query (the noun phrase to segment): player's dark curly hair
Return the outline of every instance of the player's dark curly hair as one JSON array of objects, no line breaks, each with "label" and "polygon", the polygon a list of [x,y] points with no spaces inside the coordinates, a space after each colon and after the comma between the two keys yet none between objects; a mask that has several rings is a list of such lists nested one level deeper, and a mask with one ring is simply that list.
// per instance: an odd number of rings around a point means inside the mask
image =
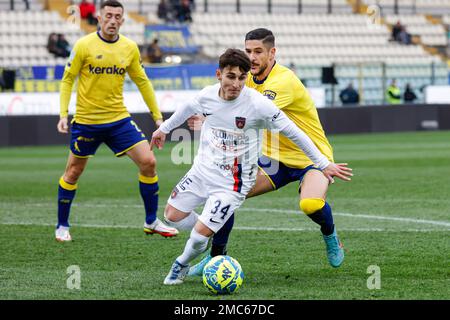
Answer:
[{"label": "player's dark curly hair", "polygon": [[113,0],[105,0],[107,1],[102,1],[100,7],[102,9],[107,6],[114,7],[118,7],[122,8],[123,11],[124,9],[123,5],[119,1]]},{"label": "player's dark curly hair", "polygon": [[228,49],[220,56],[219,61],[219,69],[222,70],[226,67],[229,66],[233,67],[237,66],[245,73],[249,71],[251,67],[251,63],[250,60],[245,52],[241,50],[237,49],[230,49],[232,48]]},{"label": "player's dark curly hair", "polygon": [[248,32],[245,37],[245,41],[250,40],[260,40],[264,43],[263,44],[270,48],[274,47],[275,45],[275,37],[271,31],[267,29],[263,28],[258,28]]}]

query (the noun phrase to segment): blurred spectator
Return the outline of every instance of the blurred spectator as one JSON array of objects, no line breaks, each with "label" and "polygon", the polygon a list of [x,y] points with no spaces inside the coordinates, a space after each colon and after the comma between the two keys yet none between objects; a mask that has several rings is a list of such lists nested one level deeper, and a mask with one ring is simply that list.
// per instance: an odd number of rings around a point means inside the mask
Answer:
[{"label": "blurred spectator", "polygon": [[16,71],[11,69],[3,69],[0,73],[0,87],[1,91],[10,90],[14,91],[15,85]]},{"label": "blurred spectator", "polygon": [[47,48],[49,52],[55,55],[55,57],[60,57],[65,58],[69,56],[70,54],[70,46],[68,41],[66,40],[64,35],[62,34],[51,33],[48,38]]},{"label": "blurred spectator", "polygon": [[23,1],[25,5],[25,9],[27,10],[31,9],[30,8],[29,0],[23,0]]},{"label": "blurred spectator", "polygon": [[163,56],[161,48],[160,48],[158,43],[158,39],[154,39],[147,49],[147,57],[150,63],[161,63],[162,61],[162,56]]},{"label": "blurred spectator", "polygon": [[344,105],[351,104],[358,104],[359,102],[359,95],[357,91],[353,88],[353,84],[351,83],[349,83],[347,87],[343,90],[341,91],[339,96],[341,101]]},{"label": "blurred spectator", "polygon": [[70,56],[71,47],[70,46],[69,42],[68,42],[63,34],[58,34],[57,36],[58,38],[56,46],[60,50],[61,56],[65,58]]},{"label": "blurred spectator", "polygon": [[393,79],[390,86],[387,88],[386,95],[386,99],[389,104],[400,104],[401,102],[401,93],[399,88],[397,87],[395,78]]},{"label": "blurred spectator", "polygon": [[56,45],[58,38],[57,34],[55,33],[51,33],[48,38],[47,48],[49,52],[55,55],[56,56],[58,52]]},{"label": "blurred spectator", "polygon": [[81,18],[87,20],[87,22],[91,25],[97,25],[98,21],[95,15],[96,11],[96,8],[92,0],[90,1],[86,0],[82,0],[80,4],[79,5]]},{"label": "blurred spectator", "polygon": [[177,10],[177,16],[176,14],[177,20],[181,23],[189,22],[187,23],[189,23],[193,21],[191,14],[190,0],[181,0],[180,4],[179,5],[176,10]]},{"label": "blurred spectator", "polygon": [[391,40],[394,41],[399,41],[398,38],[398,36],[400,32],[401,31],[403,26],[402,26],[400,21],[398,20],[396,24],[392,27]]},{"label": "blurred spectator", "polygon": [[296,73],[296,67],[294,63],[292,61],[289,65],[289,69],[294,72],[295,75]]},{"label": "blurred spectator", "polygon": [[0,87],[1,91],[3,91],[5,87],[5,82],[3,78],[3,69],[2,72],[0,74]]},{"label": "blurred spectator", "polygon": [[195,0],[189,0],[191,11],[194,12],[196,11],[196,7]]},{"label": "blurred spectator", "polygon": [[407,83],[404,94],[403,98],[405,103],[414,103],[414,102],[417,98],[416,94],[414,92],[411,87],[409,83]]},{"label": "blurred spectator", "polygon": [[158,3],[157,14],[158,18],[165,21],[165,22],[169,22],[171,20],[169,16],[170,10],[169,6],[166,2],[165,0],[160,0],[159,5]]},{"label": "blurred spectator", "polygon": [[411,44],[411,34],[409,34],[404,26],[402,26],[402,27],[397,37],[398,37],[398,39],[397,41],[403,44],[407,44],[407,45]]}]

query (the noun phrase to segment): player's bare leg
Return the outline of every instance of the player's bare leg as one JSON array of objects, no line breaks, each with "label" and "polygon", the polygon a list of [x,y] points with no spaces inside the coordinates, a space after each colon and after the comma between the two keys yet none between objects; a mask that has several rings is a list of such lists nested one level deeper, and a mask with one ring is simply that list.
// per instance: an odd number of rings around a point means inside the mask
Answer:
[{"label": "player's bare leg", "polygon": [[274,191],[275,189],[272,183],[265,173],[260,169],[259,168],[257,175],[255,184],[248,194],[247,194],[246,198],[250,198],[256,196],[269,192]]},{"label": "player's bare leg", "polygon": [[58,223],[55,232],[55,237],[57,241],[62,242],[71,241],[72,239],[69,230],[69,218],[71,205],[76,193],[77,183],[87,164],[88,158],[83,158],[77,157],[72,153],[70,153],[67,162],[65,171],[59,182],[58,199]]},{"label": "player's bare leg", "polygon": [[156,170],[156,158],[152,150],[150,150],[150,146],[148,142],[145,141],[136,145],[136,146],[126,152],[127,155],[135,162],[139,169],[141,174],[148,177],[153,177],[157,175]]},{"label": "player's bare leg", "polygon": [[300,202],[300,207],[305,214],[315,222],[321,226],[321,231],[326,245],[328,261],[334,267],[339,267],[342,263],[344,259],[344,252],[336,231],[333,221],[332,213],[329,204],[325,201],[329,183],[329,180],[318,170],[309,170],[305,175],[301,185]]},{"label": "player's bare leg", "polygon": [[196,224],[198,219],[198,214],[194,211],[188,212],[184,212],[177,209],[171,205],[167,204],[164,212],[164,216],[166,224],[179,230],[192,230]]},{"label": "player's bare leg", "polygon": [[153,152],[150,149],[150,144],[147,141],[140,143],[126,153],[135,163],[139,169],[139,183],[140,193],[144,203],[146,215],[144,226],[144,232],[147,234],[159,234],[165,237],[172,237],[178,235],[178,230],[169,226],[165,225],[162,221],[157,218],[158,198],[159,189],[158,182],[158,177],[156,171],[156,159]]},{"label": "player's bare leg", "polygon": [[63,177],[64,181],[71,184],[75,184],[77,183],[87,164],[89,158],[83,158],[75,156],[72,152],[70,152],[67,163],[65,171]]}]

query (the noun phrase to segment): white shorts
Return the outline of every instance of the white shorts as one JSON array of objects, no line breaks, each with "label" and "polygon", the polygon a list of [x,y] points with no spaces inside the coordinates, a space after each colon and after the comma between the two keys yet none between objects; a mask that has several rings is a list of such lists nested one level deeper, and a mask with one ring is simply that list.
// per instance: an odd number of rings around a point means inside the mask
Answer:
[{"label": "white shorts", "polygon": [[205,204],[199,220],[215,233],[220,230],[232,214],[241,206],[245,199],[245,195],[223,187],[218,184],[216,179],[212,181],[208,179],[198,170],[193,166],[184,177],[180,181],[173,190],[168,200],[168,204],[181,211],[188,213],[199,206]]}]

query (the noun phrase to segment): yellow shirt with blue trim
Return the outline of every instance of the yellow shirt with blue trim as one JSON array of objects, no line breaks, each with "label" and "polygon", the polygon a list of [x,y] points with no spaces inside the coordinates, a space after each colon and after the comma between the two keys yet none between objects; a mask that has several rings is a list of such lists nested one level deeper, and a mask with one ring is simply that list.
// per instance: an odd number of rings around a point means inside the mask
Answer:
[{"label": "yellow shirt with blue trim", "polygon": [[[250,73],[246,83],[247,86],[255,89],[271,100],[301,129],[306,133],[318,148],[330,161],[334,162],[332,148],[327,138],[321,125],[316,107],[307,90],[295,74],[289,69],[276,63],[267,77],[267,78],[261,81],[256,81]],[[283,135],[265,130],[262,148],[262,153],[266,156],[281,162],[289,167],[296,168],[305,168],[313,163],[297,145]]]},{"label": "yellow shirt with blue trim", "polygon": [[[126,73],[128,73],[131,79],[135,82],[152,114],[154,120],[162,119],[151,83],[147,77],[141,62],[139,49],[136,43],[120,34],[116,41],[108,41],[102,38],[98,33],[94,32],[78,40],[73,49],[65,68],[65,73],[70,73],[71,76],[79,76],[77,93],[76,112],[73,119],[78,123],[85,124],[102,124],[114,122],[130,116],[124,104],[123,97],[123,87]],[[61,116],[67,116],[67,106],[61,105]]]}]

